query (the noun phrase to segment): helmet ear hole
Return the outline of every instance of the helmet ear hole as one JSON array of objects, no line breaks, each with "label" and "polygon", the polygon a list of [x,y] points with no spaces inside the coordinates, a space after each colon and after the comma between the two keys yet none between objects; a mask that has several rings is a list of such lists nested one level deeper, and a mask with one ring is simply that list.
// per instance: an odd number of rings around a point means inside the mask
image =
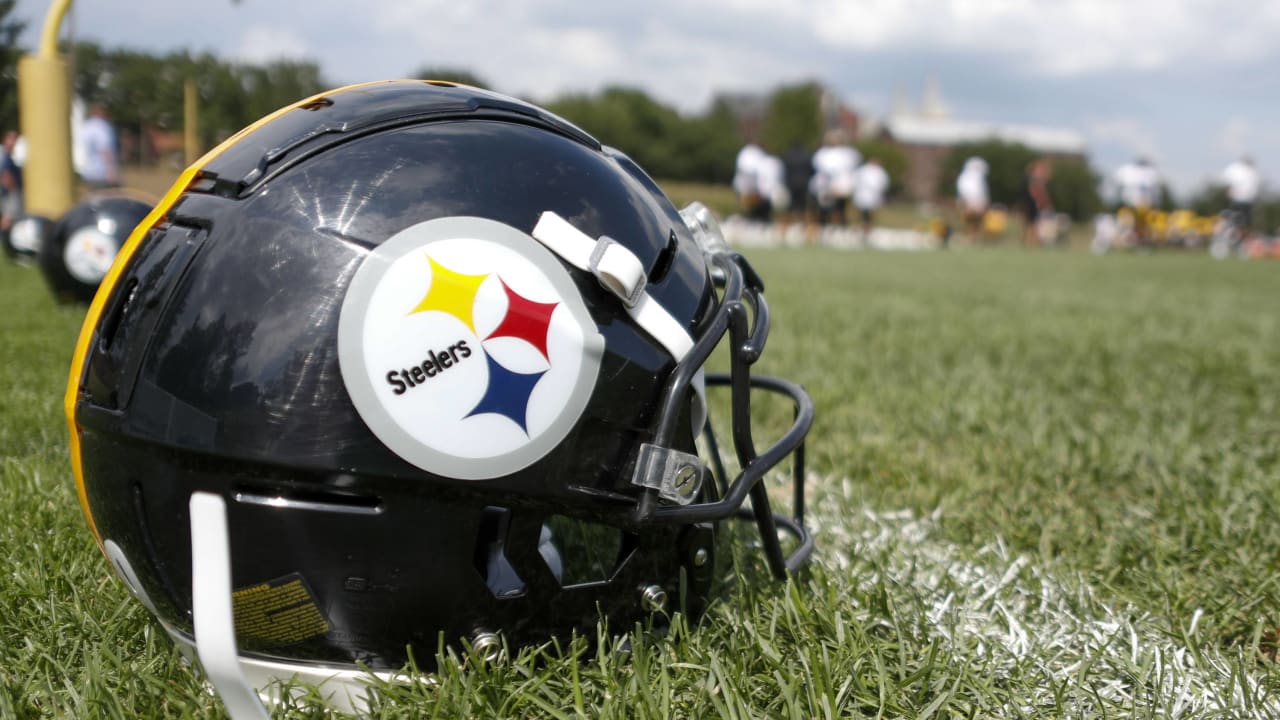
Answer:
[{"label": "helmet ear hole", "polygon": [[678,248],[678,239],[674,230],[671,229],[667,243],[660,251],[648,276],[650,283],[661,283],[673,265]]},{"label": "helmet ear hole", "polygon": [[543,526],[544,545],[548,544],[560,566],[558,573],[548,556],[549,552],[540,545],[540,550],[552,571],[559,579],[562,587],[606,582],[612,578],[624,559],[624,533],[620,528],[559,515],[548,517]]}]

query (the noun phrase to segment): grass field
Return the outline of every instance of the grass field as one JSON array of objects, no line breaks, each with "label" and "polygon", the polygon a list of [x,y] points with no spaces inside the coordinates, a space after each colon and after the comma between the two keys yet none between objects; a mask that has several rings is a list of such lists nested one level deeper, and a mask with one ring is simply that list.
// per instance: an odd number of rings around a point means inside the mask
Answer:
[{"label": "grass field", "polygon": [[[767,281],[776,324],[760,370],[799,379],[811,391],[820,413],[810,441],[811,509],[819,544],[813,567],[785,585],[768,581],[745,548],[722,566],[727,591],[701,628],[654,640],[637,633],[628,654],[573,645],[567,658],[533,652],[505,663],[467,667],[448,659],[434,683],[388,688],[373,710],[380,717],[826,718],[831,717],[1280,717],[1280,521],[1280,264],[1212,262],[1200,256],[1087,256],[1079,253],[989,251],[901,254],[753,250],[751,257]],[[163,633],[110,575],[83,522],[70,477],[60,399],[81,310],[53,305],[36,272],[4,263],[0,268],[0,509],[7,520],[0,530],[0,718],[217,717],[223,710],[182,665]],[[285,717],[317,717],[319,710],[284,708]]]}]

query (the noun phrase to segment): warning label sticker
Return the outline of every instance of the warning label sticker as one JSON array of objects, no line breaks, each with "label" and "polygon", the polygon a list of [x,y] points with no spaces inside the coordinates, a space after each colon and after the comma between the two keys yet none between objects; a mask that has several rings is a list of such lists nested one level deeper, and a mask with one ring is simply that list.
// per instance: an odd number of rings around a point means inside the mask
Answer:
[{"label": "warning label sticker", "polygon": [[329,632],[330,626],[321,612],[314,596],[300,574],[295,573],[286,576],[237,590],[232,593],[234,621],[237,633],[242,639],[265,644],[284,645],[300,642]]}]

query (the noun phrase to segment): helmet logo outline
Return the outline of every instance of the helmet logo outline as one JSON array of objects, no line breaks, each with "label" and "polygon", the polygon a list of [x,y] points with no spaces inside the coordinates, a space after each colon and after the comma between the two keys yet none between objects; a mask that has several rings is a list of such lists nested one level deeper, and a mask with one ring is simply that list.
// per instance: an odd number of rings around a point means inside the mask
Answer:
[{"label": "helmet logo outline", "polygon": [[526,233],[496,221],[472,217],[450,217],[424,222],[401,231],[373,250],[355,273],[343,303],[339,324],[339,360],[344,384],[361,418],[389,449],[414,465],[438,475],[473,480],[499,477],[525,468],[555,448],[578,421],[594,389],[604,342],[569,274],[556,258]]}]

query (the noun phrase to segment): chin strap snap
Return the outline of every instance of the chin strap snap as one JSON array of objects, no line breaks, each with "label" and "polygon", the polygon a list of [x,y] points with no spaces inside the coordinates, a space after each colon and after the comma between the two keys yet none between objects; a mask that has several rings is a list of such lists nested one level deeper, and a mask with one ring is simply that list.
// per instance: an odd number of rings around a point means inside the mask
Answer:
[{"label": "chin strap snap", "polygon": [[222,496],[204,492],[192,493],[189,503],[191,531],[193,616],[195,641],[198,657],[208,678],[234,720],[269,720],[270,716],[257,693],[246,679],[239,663],[232,605],[231,566],[225,504]]},{"label": "chin strap snap", "polygon": [[582,270],[592,273],[603,287],[619,298],[636,324],[665,348],[678,363],[693,347],[693,339],[681,324],[655,300],[647,292],[648,279],[641,261],[630,249],[608,237],[602,237],[597,240],[584,233],[554,212],[545,211],[532,231],[532,236],[567,262]]}]

